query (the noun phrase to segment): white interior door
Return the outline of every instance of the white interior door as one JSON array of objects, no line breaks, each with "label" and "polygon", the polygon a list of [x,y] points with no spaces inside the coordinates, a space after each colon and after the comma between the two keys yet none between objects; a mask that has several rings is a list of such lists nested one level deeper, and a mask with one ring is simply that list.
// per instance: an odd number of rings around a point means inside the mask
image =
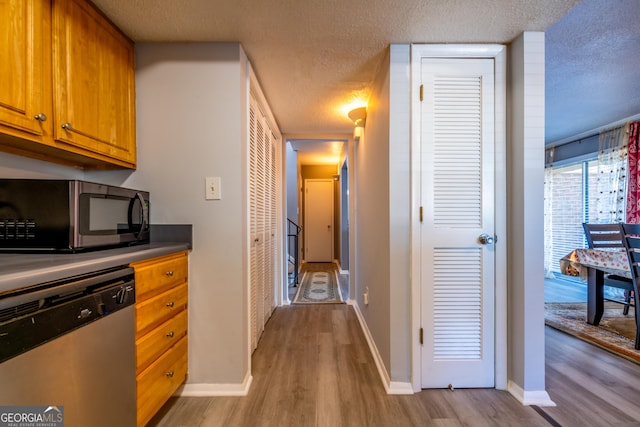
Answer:
[{"label": "white interior door", "polygon": [[250,253],[249,271],[250,275],[250,303],[251,349],[254,350],[257,346],[265,325],[274,310],[275,304],[274,292],[276,285],[278,246],[277,231],[278,213],[277,209],[279,190],[277,183],[279,165],[277,148],[278,138],[272,131],[256,100],[251,95],[249,113],[249,189]]},{"label": "white interior door", "polygon": [[304,229],[303,227],[305,250],[305,260],[308,262],[333,262],[333,213],[334,209],[333,202],[333,180],[329,179],[305,179],[305,188]]},{"label": "white interior door", "polygon": [[[494,59],[422,58],[421,75],[424,99],[421,103],[421,183],[420,196],[423,216],[420,234],[421,258],[421,319],[423,334],[421,381],[423,388],[464,387],[493,387],[495,380],[494,324],[495,254],[491,239],[494,235],[495,201],[494,153],[495,137]],[[489,237],[484,245],[480,236],[485,234]]]}]

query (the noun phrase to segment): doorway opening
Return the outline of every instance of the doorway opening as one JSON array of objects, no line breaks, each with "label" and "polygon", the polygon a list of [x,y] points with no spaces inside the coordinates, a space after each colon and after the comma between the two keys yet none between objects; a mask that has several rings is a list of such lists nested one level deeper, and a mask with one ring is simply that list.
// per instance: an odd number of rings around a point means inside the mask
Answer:
[{"label": "doorway opening", "polygon": [[[296,238],[288,238],[286,255],[289,272],[287,291],[283,293],[283,304],[290,304],[306,265],[310,262],[331,264],[330,268],[335,268],[348,283],[349,255],[349,173],[347,156],[351,135],[333,135],[328,137],[308,138],[286,138],[286,203],[287,223],[299,232]],[[349,297],[349,285],[342,297]]]}]

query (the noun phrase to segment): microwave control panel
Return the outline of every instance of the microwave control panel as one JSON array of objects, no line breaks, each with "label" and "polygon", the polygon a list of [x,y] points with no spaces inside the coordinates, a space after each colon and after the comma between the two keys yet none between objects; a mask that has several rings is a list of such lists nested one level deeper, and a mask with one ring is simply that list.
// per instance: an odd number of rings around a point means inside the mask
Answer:
[{"label": "microwave control panel", "polygon": [[0,218],[0,240],[28,240],[36,238],[36,224],[34,220],[28,219],[4,219]]}]

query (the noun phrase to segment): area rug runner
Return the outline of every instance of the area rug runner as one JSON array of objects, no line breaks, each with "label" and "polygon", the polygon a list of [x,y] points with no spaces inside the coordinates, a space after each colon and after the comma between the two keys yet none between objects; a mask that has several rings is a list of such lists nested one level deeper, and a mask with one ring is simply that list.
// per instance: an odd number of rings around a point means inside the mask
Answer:
[{"label": "area rug runner", "polygon": [[545,303],[545,324],[552,327],[626,358],[640,365],[640,350],[634,350],[635,328],[634,307],[630,308],[628,316],[623,315],[621,304],[606,302],[603,316],[599,326],[594,326],[586,323],[586,303]]},{"label": "area rug runner", "polygon": [[341,295],[338,286],[337,272],[321,271],[307,271],[304,274],[293,302],[295,304],[331,303],[343,303]]}]

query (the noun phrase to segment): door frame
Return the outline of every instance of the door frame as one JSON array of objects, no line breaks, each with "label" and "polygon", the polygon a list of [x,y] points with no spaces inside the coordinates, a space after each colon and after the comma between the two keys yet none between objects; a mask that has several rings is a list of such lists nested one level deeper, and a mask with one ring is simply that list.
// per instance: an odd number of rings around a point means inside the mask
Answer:
[{"label": "door frame", "polygon": [[[498,238],[495,254],[495,363],[494,372],[496,389],[507,390],[507,265],[506,261],[507,229],[506,224],[507,214],[506,191],[507,187],[506,152],[506,46],[493,44],[483,45],[411,44],[411,94],[419,94],[421,82],[421,59],[425,57],[442,58],[492,58],[495,62],[495,110],[496,114],[495,137],[495,233]],[[420,211],[421,160],[419,155],[421,142],[420,101],[419,96],[412,96],[411,131],[411,262],[411,306],[412,366],[411,381],[414,392],[419,392],[422,388],[422,346],[419,340],[421,324],[421,316],[422,270],[421,266]]]}]

